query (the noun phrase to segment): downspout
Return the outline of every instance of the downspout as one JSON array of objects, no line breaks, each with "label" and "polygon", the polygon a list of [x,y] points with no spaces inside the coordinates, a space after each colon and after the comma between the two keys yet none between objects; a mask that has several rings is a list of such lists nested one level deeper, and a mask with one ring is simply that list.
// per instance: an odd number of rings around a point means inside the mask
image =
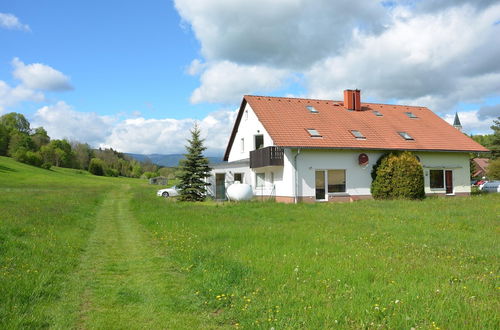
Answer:
[{"label": "downspout", "polygon": [[301,149],[299,148],[298,147],[297,152],[294,157],[294,166],[295,174],[294,176],[295,180],[294,199],[294,203],[297,204],[298,200],[298,177],[297,162],[297,158],[300,153]]}]

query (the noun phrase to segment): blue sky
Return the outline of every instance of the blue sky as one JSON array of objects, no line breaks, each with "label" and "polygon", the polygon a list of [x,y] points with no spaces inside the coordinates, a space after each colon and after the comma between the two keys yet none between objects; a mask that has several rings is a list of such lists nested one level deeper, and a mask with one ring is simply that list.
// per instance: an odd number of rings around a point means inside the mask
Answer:
[{"label": "blue sky", "polygon": [[466,132],[476,134],[489,133],[492,120],[500,115],[500,46],[498,42],[500,7],[497,1],[418,1],[364,2],[316,0],[242,1],[233,0],[117,1],[15,1],[0,3],[0,114],[13,111],[25,114],[35,126],[44,126],[52,137],[83,141],[95,146],[111,147],[125,152],[148,153],[181,153],[189,130],[195,121],[200,122],[208,147],[208,154],[222,154],[243,93],[340,99],[343,88],[361,88],[364,101],[410,104],[427,106],[447,120],[452,120],[455,112],[459,112]]}]

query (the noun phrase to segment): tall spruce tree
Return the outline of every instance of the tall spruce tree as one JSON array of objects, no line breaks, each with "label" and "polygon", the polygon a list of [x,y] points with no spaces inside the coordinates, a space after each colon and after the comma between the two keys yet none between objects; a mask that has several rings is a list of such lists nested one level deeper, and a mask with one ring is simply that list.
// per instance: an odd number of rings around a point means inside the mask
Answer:
[{"label": "tall spruce tree", "polygon": [[204,139],[200,139],[200,128],[196,123],[191,131],[191,139],[188,139],[187,152],[184,159],[180,161],[180,183],[178,186],[180,193],[179,199],[183,201],[204,201],[206,194],[206,186],[211,185],[204,180],[209,177],[210,168],[208,159],[203,156],[203,151],[207,149],[203,146]]}]

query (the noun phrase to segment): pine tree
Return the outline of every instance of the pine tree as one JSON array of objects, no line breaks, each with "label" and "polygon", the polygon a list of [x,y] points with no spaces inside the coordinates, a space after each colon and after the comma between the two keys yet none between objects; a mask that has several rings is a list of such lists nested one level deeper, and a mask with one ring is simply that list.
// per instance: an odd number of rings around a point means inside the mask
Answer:
[{"label": "pine tree", "polygon": [[206,194],[206,186],[211,185],[204,180],[209,177],[210,168],[208,159],[203,156],[203,151],[207,149],[203,146],[204,139],[200,139],[200,128],[196,123],[191,132],[191,139],[187,140],[189,145],[186,146],[187,152],[184,159],[180,161],[180,183],[178,186],[180,193],[179,199],[183,201],[204,201]]}]

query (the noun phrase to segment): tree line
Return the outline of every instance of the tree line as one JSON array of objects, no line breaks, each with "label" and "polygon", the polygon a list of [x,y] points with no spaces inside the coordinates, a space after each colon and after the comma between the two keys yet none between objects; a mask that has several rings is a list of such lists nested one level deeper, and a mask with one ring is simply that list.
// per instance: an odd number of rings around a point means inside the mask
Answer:
[{"label": "tree line", "polygon": [[30,123],[22,114],[11,112],[0,117],[0,156],[6,156],[11,157],[20,162],[47,169],[53,166],[87,170],[95,175],[112,176],[139,177],[144,176],[149,177],[159,175],[159,170],[158,166],[149,162],[140,162],[124,154],[111,149],[93,149],[89,144],[63,139],[51,139],[43,127],[31,128]]},{"label": "tree line", "polygon": [[[493,134],[471,136],[471,138],[477,142],[490,150],[491,152],[482,156],[490,159],[487,171],[487,175],[488,179],[493,180],[500,180],[500,117],[498,117],[490,128],[493,130]],[[476,170],[471,162],[471,173]],[[471,158],[476,157],[473,154]],[[479,178],[473,178],[476,179],[481,179]]]}]

